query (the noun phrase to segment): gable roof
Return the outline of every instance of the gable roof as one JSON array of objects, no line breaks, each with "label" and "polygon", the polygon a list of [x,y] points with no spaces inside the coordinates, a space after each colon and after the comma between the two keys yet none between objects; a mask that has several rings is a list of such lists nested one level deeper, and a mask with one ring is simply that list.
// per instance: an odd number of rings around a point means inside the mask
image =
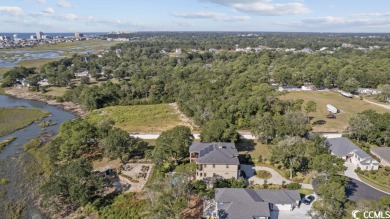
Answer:
[{"label": "gable roof", "polygon": [[343,157],[353,152],[354,153],[361,158],[371,158],[371,156],[369,155],[347,138],[342,137],[340,138],[335,138],[327,139],[328,144],[329,142],[330,148],[330,149],[334,155],[341,157]]},{"label": "gable roof", "polygon": [[269,203],[278,204],[291,204],[296,202],[300,200],[300,195],[298,190],[255,190],[239,188],[216,188],[215,191],[215,201],[217,202],[220,213],[220,218],[242,218],[244,219],[256,217],[270,217],[270,212]]},{"label": "gable roof", "polygon": [[238,152],[236,148],[234,143],[219,142],[209,143],[201,143],[193,142],[190,147],[190,153],[197,152],[200,156],[196,159],[196,163],[205,164],[225,164],[238,165],[239,163],[238,156]]},{"label": "gable roof", "polygon": [[390,163],[390,147],[380,147],[376,148],[371,148],[370,151],[376,154],[376,156],[380,158],[382,160],[386,161]]}]

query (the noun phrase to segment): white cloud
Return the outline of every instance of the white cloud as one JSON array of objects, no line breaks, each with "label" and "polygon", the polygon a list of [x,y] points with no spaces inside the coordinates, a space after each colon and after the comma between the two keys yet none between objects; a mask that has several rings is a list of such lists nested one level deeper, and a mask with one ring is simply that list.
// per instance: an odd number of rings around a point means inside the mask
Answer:
[{"label": "white cloud", "polygon": [[20,16],[24,14],[23,10],[22,9],[18,7],[8,6],[0,6],[0,11],[1,13],[5,13],[15,16]]},{"label": "white cloud", "polygon": [[310,9],[303,3],[301,2],[287,3],[283,4],[273,3],[272,0],[199,0],[205,2],[209,2],[226,6],[232,7],[237,10],[243,12],[252,14],[265,16],[266,15],[281,15],[298,14],[302,14],[309,13]]},{"label": "white cloud", "polygon": [[53,8],[49,7],[45,9],[42,11],[42,12],[50,14],[54,14],[55,12],[55,10]]},{"label": "white cloud", "polygon": [[58,0],[57,6],[63,8],[73,8],[74,6],[70,3],[65,0],[60,0],[59,2]]},{"label": "white cloud", "polygon": [[42,4],[46,3],[46,0],[35,0],[35,2]]},{"label": "white cloud", "polygon": [[193,19],[213,19],[217,21],[232,22],[238,22],[248,20],[251,18],[247,16],[228,16],[228,15],[224,13],[220,13],[207,11],[201,11],[199,12],[179,13],[172,13],[173,16],[182,18]]},{"label": "white cloud", "polygon": [[102,25],[109,26],[113,28],[115,27],[118,28],[125,28],[140,29],[144,29],[145,27],[145,25],[144,24],[135,22],[118,20],[107,20],[98,18],[91,16],[87,16],[89,17],[83,18],[83,19],[86,25],[91,26],[97,26]]},{"label": "white cloud", "polygon": [[35,17],[45,17],[54,19],[59,20],[76,20],[80,18],[79,16],[71,13],[67,14],[58,14],[43,12],[40,12],[36,13],[30,13],[30,16]]},{"label": "white cloud", "polygon": [[390,12],[374,12],[372,13],[364,13],[356,14],[352,14],[352,16],[361,17],[379,17],[390,16]]}]

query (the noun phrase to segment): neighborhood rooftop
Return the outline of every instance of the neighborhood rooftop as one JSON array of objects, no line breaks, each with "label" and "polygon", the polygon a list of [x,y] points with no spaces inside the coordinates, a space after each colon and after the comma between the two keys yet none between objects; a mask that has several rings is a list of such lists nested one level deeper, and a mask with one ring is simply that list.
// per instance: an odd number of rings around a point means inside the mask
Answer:
[{"label": "neighborhood rooftop", "polygon": [[199,156],[196,161],[199,164],[226,164],[239,165],[238,154],[238,152],[236,148],[234,143],[217,142],[211,143],[201,143],[193,142],[190,147],[190,153],[195,152],[199,154]]},{"label": "neighborhood rooftop", "polygon": [[370,150],[376,154],[378,157],[379,155],[381,160],[384,160],[389,163],[390,163],[390,147],[380,147],[376,148],[371,148]]},{"label": "neighborhood rooftop", "polygon": [[270,208],[269,203],[276,204],[291,204],[296,202],[300,200],[300,196],[299,191],[295,190],[254,190],[238,188],[219,188],[215,190],[215,200],[218,204],[218,209],[223,210],[219,216],[222,218],[243,218],[266,217],[270,217]]},{"label": "neighborhood rooftop", "polygon": [[343,157],[347,155],[352,152],[353,152],[356,154],[361,158],[365,158],[372,157],[369,155],[360,148],[353,143],[353,142],[346,138],[342,137],[343,138],[335,138],[327,139],[327,141],[330,145],[330,149],[334,155],[335,154],[337,156]]}]

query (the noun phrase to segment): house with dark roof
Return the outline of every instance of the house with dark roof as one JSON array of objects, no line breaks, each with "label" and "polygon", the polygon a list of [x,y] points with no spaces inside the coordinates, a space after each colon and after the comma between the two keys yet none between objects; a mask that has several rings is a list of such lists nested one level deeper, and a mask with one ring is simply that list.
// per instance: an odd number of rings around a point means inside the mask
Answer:
[{"label": "house with dark roof", "polygon": [[379,166],[379,162],[372,157],[360,148],[347,138],[342,137],[340,138],[335,138],[327,139],[331,153],[332,154],[341,158],[356,165],[356,166],[361,168],[363,170],[377,170]]},{"label": "house with dark roof", "polygon": [[190,162],[197,164],[196,177],[197,180],[202,180],[209,177],[219,177],[227,179],[233,178],[237,179],[239,177],[240,169],[240,165],[238,157],[238,152],[236,148],[234,143],[219,142],[209,143],[203,143],[193,142],[190,146],[189,150],[190,152]]},{"label": "house with dark roof", "polygon": [[271,218],[271,212],[274,211],[292,210],[297,207],[301,198],[298,190],[255,190],[239,188],[219,188],[215,190],[215,197],[214,199],[204,203],[204,217],[223,219],[266,219]]},{"label": "house with dark roof", "polygon": [[370,151],[371,153],[380,159],[380,165],[385,166],[390,166],[390,147],[379,147],[377,148],[371,148]]}]

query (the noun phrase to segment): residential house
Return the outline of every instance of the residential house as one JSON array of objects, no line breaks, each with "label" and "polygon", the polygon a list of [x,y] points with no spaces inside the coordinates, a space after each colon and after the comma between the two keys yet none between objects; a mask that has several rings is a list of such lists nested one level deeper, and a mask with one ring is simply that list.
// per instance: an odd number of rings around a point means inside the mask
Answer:
[{"label": "residential house", "polygon": [[380,159],[380,165],[385,166],[390,166],[390,147],[379,147],[377,148],[371,148],[370,151],[371,153]]},{"label": "residential house", "polygon": [[352,163],[363,170],[377,170],[379,166],[379,162],[377,161],[347,138],[341,137],[342,138],[338,138],[326,139],[329,144],[331,153],[343,159]]},{"label": "residential house", "polygon": [[356,91],[357,94],[361,94],[372,95],[376,95],[380,93],[377,89],[367,88],[358,88]]},{"label": "residential house", "polygon": [[190,162],[194,162],[197,164],[196,177],[197,180],[202,180],[209,177],[221,177],[227,179],[233,178],[237,179],[240,175],[240,168],[238,156],[238,152],[236,148],[234,143],[217,142],[211,143],[201,143],[193,142],[189,148],[190,154]]},{"label": "residential house", "polygon": [[278,91],[301,91],[301,89],[299,87],[295,86],[285,85],[287,86],[280,86],[278,89]]},{"label": "residential house", "polygon": [[301,87],[302,91],[311,91],[316,89],[314,85],[311,83],[306,83]]},{"label": "residential house", "polygon": [[204,203],[204,208],[203,216],[205,217],[221,219],[270,219],[273,211],[290,211],[296,208],[299,204],[300,199],[300,194],[298,190],[255,190],[239,188],[217,188],[215,191],[215,198],[211,200],[206,200]]}]

